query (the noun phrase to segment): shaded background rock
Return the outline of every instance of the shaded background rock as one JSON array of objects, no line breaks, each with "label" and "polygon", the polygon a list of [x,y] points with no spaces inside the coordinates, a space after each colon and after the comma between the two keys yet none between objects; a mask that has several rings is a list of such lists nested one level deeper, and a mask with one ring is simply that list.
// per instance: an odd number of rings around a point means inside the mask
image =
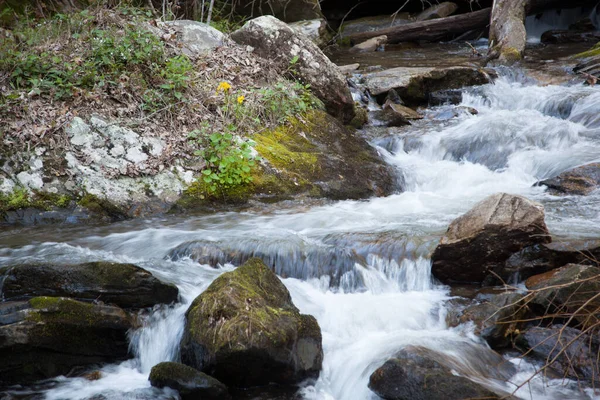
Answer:
[{"label": "shaded background rock", "polygon": [[5,274],[4,283],[0,288],[0,298],[7,300],[19,300],[39,296],[70,297],[82,300],[91,300],[114,304],[124,308],[140,308],[149,307],[163,303],[167,304],[177,301],[178,295],[178,289],[175,285],[164,283],[145,270],[132,264],[122,264],[106,262],[94,262],[86,264],[68,265],[44,264],[21,265],[8,268]]},{"label": "shaded background rock", "polygon": [[28,301],[0,303],[0,386],[21,383],[29,383],[39,380],[69,373],[73,368],[93,364],[119,361],[129,357],[127,331],[132,327],[131,318],[120,308],[101,305],[94,305],[63,298],[37,297]]}]

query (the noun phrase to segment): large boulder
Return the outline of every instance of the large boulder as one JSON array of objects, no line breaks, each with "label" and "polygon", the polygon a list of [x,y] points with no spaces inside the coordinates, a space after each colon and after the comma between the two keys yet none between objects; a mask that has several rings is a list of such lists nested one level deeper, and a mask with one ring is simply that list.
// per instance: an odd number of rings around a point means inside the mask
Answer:
[{"label": "large boulder", "polygon": [[92,262],[75,265],[39,264],[20,265],[9,268],[5,274],[4,283],[0,288],[0,294],[6,300],[19,300],[39,296],[70,297],[82,300],[92,300],[115,304],[120,307],[127,308],[140,308],[151,307],[160,303],[170,303],[178,300],[178,290],[175,285],[164,283],[145,270],[132,264],[123,264],[107,262]]},{"label": "large boulder", "polygon": [[540,184],[548,187],[551,193],[577,195],[588,195],[593,191],[600,187],[600,163],[592,163],[566,171],[557,176],[540,182]]},{"label": "large boulder", "polygon": [[183,363],[210,374],[226,384],[241,387],[259,386],[270,383],[293,384],[308,378],[318,377],[323,357],[321,331],[314,317],[301,314],[292,302],[289,292],[273,272],[261,260],[254,258],[234,271],[223,274],[210,285],[207,290],[194,300],[186,315],[186,325],[181,344],[181,357]]},{"label": "large boulder", "polygon": [[365,86],[371,94],[382,100],[390,90],[394,89],[404,101],[410,104],[422,104],[427,102],[430,94],[441,90],[456,89],[464,87],[489,83],[492,79],[487,72],[480,68],[457,66],[444,68],[428,67],[399,67],[367,74],[364,77]]},{"label": "large boulder", "polygon": [[310,85],[312,91],[325,105],[328,112],[345,123],[350,122],[354,116],[354,101],[344,78],[336,66],[324,55],[320,49],[305,36],[296,32],[285,23],[271,16],[264,16],[249,21],[241,28],[231,34],[231,38],[239,44],[252,46],[258,55],[271,61],[272,65],[283,73],[294,73],[297,78],[303,82]]},{"label": "large boulder", "polygon": [[517,346],[528,355],[536,357],[558,372],[563,377],[578,380],[585,380],[593,382],[597,382],[600,377],[597,357],[600,343],[596,335],[589,335],[578,330],[564,325],[554,325],[547,328],[543,327],[532,327],[522,333],[516,340]]},{"label": "large boulder", "polygon": [[600,300],[597,296],[600,291],[600,268],[588,265],[569,264],[558,269],[530,277],[525,283],[529,290],[534,291],[531,301],[533,305],[539,306],[540,313],[545,314],[549,309],[566,318],[572,318],[583,327],[588,327],[600,323]]},{"label": "large boulder", "polygon": [[193,368],[179,363],[171,362],[163,362],[154,366],[151,371],[149,377],[152,386],[160,388],[168,387],[177,390],[182,400],[194,400],[198,399],[207,400],[225,400],[230,398],[227,387],[216,379]]},{"label": "large boulder", "polygon": [[[456,400],[470,398],[500,399],[502,396],[463,376],[457,375],[453,372],[460,368],[456,363],[440,353],[422,347],[410,346],[397,353],[394,357],[387,361],[370,376],[369,388],[385,400]],[[482,356],[481,361],[486,365],[485,370],[480,371],[486,375],[498,365],[509,365],[498,355],[490,351]],[[505,372],[496,377],[504,380],[508,379],[515,370],[509,367]]]},{"label": "large boulder", "polygon": [[18,383],[22,384],[69,373],[75,367],[123,360],[129,357],[127,332],[132,326],[131,318],[121,308],[84,303],[64,298],[36,297],[28,301],[6,302],[0,303],[0,387]]},{"label": "large boulder", "polygon": [[443,283],[458,282],[491,284],[496,282],[495,275],[507,281],[511,276],[504,269],[505,261],[513,254],[525,247],[540,243],[546,243],[551,241],[544,219],[544,211],[542,206],[521,196],[499,193],[490,196],[475,205],[470,211],[453,221],[432,255],[432,274]]}]

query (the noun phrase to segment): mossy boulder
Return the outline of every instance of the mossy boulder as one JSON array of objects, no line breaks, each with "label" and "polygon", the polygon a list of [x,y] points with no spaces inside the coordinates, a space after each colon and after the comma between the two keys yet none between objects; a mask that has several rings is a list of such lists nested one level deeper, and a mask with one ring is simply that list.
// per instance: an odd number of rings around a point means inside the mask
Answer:
[{"label": "mossy boulder", "polygon": [[156,278],[149,272],[135,265],[106,262],[92,262],[83,264],[73,265],[41,264],[19,265],[8,269],[5,275],[4,284],[0,291],[5,300],[18,300],[41,296],[57,296],[70,297],[82,300],[94,300],[113,304],[125,308],[140,308],[151,307],[160,303],[169,303],[177,301],[179,291],[175,285],[165,283]]},{"label": "mossy boulder", "polygon": [[151,371],[149,377],[152,386],[160,388],[169,387],[178,391],[182,400],[194,400],[198,399],[207,400],[226,400],[231,398],[228,392],[227,387],[216,379],[191,367],[179,363],[171,362],[163,362],[154,366]]},{"label": "mossy boulder", "polygon": [[310,197],[325,197],[336,200],[345,199],[356,199],[388,195],[399,188],[392,168],[381,160],[376,150],[353,129],[345,127],[337,120],[323,111],[315,110],[293,119],[277,128],[254,135],[255,149],[264,162],[253,174],[251,183],[213,192],[200,180],[188,189],[178,203],[181,208],[186,209],[205,206],[211,204],[242,204],[252,199],[268,202],[293,198],[300,195],[306,195]]},{"label": "mossy boulder", "polygon": [[23,384],[60,375],[68,375],[73,368],[95,364],[123,360],[129,358],[127,331],[133,326],[130,316],[120,308],[101,305],[95,305],[64,298],[37,297],[26,301],[0,303],[0,370],[0,387],[17,383]]},{"label": "mossy boulder", "polygon": [[323,356],[321,332],[315,317],[301,314],[292,302],[290,294],[278,278],[261,260],[254,258],[234,271],[223,274],[212,283],[205,292],[195,299],[186,314],[186,325],[181,344],[181,357],[183,363],[213,376],[226,384],[241,387],[259,386],[270,383],[293,384],[308,378],[316,378],[320,372]]}]

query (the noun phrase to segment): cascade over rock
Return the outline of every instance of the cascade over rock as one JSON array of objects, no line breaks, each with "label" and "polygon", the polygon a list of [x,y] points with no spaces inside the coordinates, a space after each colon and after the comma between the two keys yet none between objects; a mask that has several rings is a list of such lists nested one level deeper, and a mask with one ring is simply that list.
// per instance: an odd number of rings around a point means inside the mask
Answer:
[{"label": "cascade over rock", "polygon": [[[394,357],[387,361],[370,376],[369,388],[385,400],[456,400],[470,398],[500,399],[502,396],[462,376],[457,375],[452,371],[459,367],[442,354],[422,347],[410,346],[397,353]],[[501,368],[508,365],[497,353],[490,351],[480,356],[489,371],[494,371],[497,367]],[[500,375],[495,378],[507,379],[514,370],[509,365],[505,371],[497,370]]]},{"label": "cascade over rock", "polygon": [[[241,28],[231,34],[231,38],[239,44],[252,46],[258,55],[271,61],[273,65],[283,73],[291,69],[295,71],[297,78],[310,85],[312,91],[325,105],[328,112],[345,123],[350,122],[354,116],[354,102],[347,86],[346,81],[335,64],[331,62],[313,42],[305,36],[294,31],[290,26],[274,17],[270,16],[263,16],[249,21]],[[294,64],[290,64],[294,59],[298,61]]]},{"label": "cascade over rock", "polygon": [[318,377],[323,357],[321,331],[314,317],[301,314],[291,301],[290,294],[278,278],[261,260],[254,258],[234,271],[223,274],[212,283],[206,291],[196,298],[186,313],[186,326],[181,345],[181,356],[183,363],[210,374],[228,385],[247,387],[263,385],[270,383],[293,384],[308,378]]},{"label": "cascade over rock", "polygon": [[453,221],[432,255],[432,274],[442,282],[494,283],[496,279],[494,274],[505,280],[510,279],[503,267],[506,260],[513,254],[525,247],[540,243],[546,243],[551,240],[544,219],[544,211],[542,206],[521,196],[499,193],[490,196],[475,205],[470,211]]}]

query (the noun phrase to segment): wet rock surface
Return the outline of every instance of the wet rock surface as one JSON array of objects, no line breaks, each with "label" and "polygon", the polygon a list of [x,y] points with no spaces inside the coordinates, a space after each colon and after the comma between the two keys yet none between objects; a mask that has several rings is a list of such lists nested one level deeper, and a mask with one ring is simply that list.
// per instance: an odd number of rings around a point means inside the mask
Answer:
[{"label": "wet rock surface", "polygon": [[323,101],[328,112],[345,123],[351,121],[354,116],[354,103],[344,78],[337,68],[321,51],[316,45],[303,35],[299,35],[289,26],[283,22],[271,16],[264,16],[249,21],[241,28],[231,34],[231,38],[239,44],[252,46],[256,54],[271,61],[273,66],[277,67],[282,73],[289,70],[292,59],[298,59],[294,67],[297,74],[297,78],[310,85],[312,92]]},{"label": "wet rock surface", "polygon": [[320,329],[314,316],[300,314],[292,302],[289,292],[273,272],[259,259],[252,259],[242,266],[217,278],[191,305],[186,315],[186,326],[181,345],[181,355],[183,363],[208,373],[226,384],[241,387],[261,386],[270,383],[290,384],[317,377],[321,368],[323,354]]},{"label": "wet rock surface", "polygon": [[593,264],[593,260],[600,259],[600,240],[573,240],[571,241],[554,242],[545,244],[539,244],[524,248],[520,251],[510,256],[505,263],[504,270],[510,275],[517,277],[517,280],[523,280],[535,275],[544,273],[572,263],[579,264]]},{"label": "wet rock surface", "polygon": [[600,299],[596,297],[600,290],[600,268],[588,265],[569,264],[563,267],[542,274],[533,276],[526,280],[525,285],[531,291],[535,291],[530,303],[539,307],[539,312],[543,315],[548,311],[554,311],[566,318],[573,318],[574,322],[585,328],[597,324],[600,320]]},{"label": "wet rock surface", "polygon": [[511,336],[524,324],[516,321],[522,320],[524,316],[528,314],[528,309],[522,300],[526,295],[519,293],[509,293],[493,294],[477,304],[466,307],[459,318],[460,323],[474,322],[475,326],[475,334],[486,340],[491,347],[496,349],[509,346],[511,342]]},{"label": "wet rock surface", "polygon": [[28,383],[60,375],[67,375],[74,368],[98,363],[115,362],[129,357],[127,333],[132,326],[131,317],[120,308],[101,305],[94,305],[63,298],[37,297],[27,301],[0,303],[0,380],[0,387],[18,383]]},{"label": "wet rock surface", "polygon": [[517,344],[530,355],[538,358],[545,363],[549,363],[549,367],[557,371],[561,377],[594,382],[600,377],[597,361],[597,356],[600,342],[596,336],[589,335],[567,326],[561,325],[554,325],[549,327],[533,327],[528,329],[517,338]]},{"label": "wet rock surface", "polygon": [[125,308],[141,308],[150,307],[162,303],[167,304],[177,301],[179,291],[175,285],[165,283],[154,277],[150,272],[131,264],[122,264],[106,262],[94,262],[84,264],[70,265],[42,264],[20,265],[8,268],[5,274],[4,283],[0,288],[0,297],[5,300],[19,300],[38,296],[71,297],[79,300],[98,301],[113,304]]},{"label": "wet rock surface", "polygon": [[547,186],[551,192],[558,194],[583,195],[588,195],[600,186],[600,163],[592,163],[566,171],[555,177],[539,182],[539,184]]},{"label": "wet rock surface", "polygon": [[542,206],[521,196],[499,193],[488,197],[474,206],[470,211],[453,221],[432,255],[432,274],[443,283],[458,282],[492,284],[497,280],[496,275],[502,280],[509,280],[511,271],[504,270],[505,261],[513,254],[528,246],[540,243],[548,243],[550,239],[549,233],[544,221],[544,212]]},{"label": "wet rock surface", "polygon": [[[441,354],[421,347],[410,346],[402,350],[376,370],[371,376],[369,382],[369,388],[382,398],[388,400],[404,400],[408,399],[423,400],[479,398],[500,399],[502,396],[464,377],[453,374],[452,370],[455,365],[447,364],[448,359]],[[503,363],[502,358],[498,355],[487,361]],[[490,364],[487,368],[491,367],[495,364]]]},{"label": "wet rock surface", "polygon": [[148,378],[153,386],[160,388],[168,387],[177,390],[182,400],[193,400],[197,399],[216,400],[224,400],[231,399],[226,386],[214,378],[186,365],[173,362],[162,362],[153,367]]},{"label": "wet rock surface", "polygon": [[464,87],[489,83],[491,79],[489,75],[481,69],[470,67],[461,67],[457,66],[444,68],[426,67],[399,67],[364,75],[365,86],[373,96],[385,95],[389,90],[394,89],[407,104],[419,104],[426,103],[430,93],[442,90],[455,89]]}]

